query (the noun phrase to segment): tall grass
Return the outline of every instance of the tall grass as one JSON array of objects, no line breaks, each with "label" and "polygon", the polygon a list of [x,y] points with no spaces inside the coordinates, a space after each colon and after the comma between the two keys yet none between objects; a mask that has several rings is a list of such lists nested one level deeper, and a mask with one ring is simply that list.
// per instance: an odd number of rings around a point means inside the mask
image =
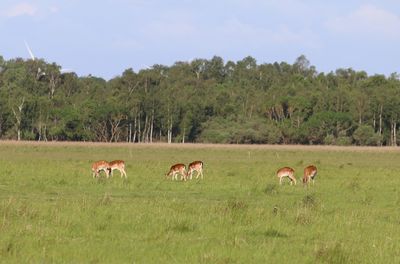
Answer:
[{"label": "tall grass", "polygon": [[[2,143],[0,150],[0,262],[5,263],[281,263],[388,263],[399,263],[400,256],[398,227],[400,223],[400,201],[398,152],[344,149],[317,149],[233,147],[193,147],[137,145],[100,146],[96,145],[15,145]],[[288,182],[279,187],[275,172],[279,167],[290,166],[295,169],[296,177],[300,179],[303,168],[310,164],[317,165],[319,172],[314,186],[290,186]],[[204,160],[204,179],[185,182],[167,180],[164,176],[170,165],[179,162],[188,163],[194,160]],[[100,159],[125,159],[127,166],[128,180],[121,179],[118,172],[111,179],[93,179],[90,170],[91,163]]]}]

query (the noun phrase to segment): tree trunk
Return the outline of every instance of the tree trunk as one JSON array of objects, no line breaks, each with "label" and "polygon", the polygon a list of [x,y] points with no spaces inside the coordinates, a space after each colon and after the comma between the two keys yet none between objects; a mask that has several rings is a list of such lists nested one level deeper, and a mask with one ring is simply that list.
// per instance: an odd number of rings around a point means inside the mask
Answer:
[{"label": "tree trunk", "polygon": [[111,117],[109,121],[111,131],[110,140],[109,140],[110,142],[115,141],[116,143],[119,139],[119,136],[121,132],[121,130],[119,126],[121,122],[124,118],[125,117],[121,115],[117,115],[119,116]]},{"label": "tree trunk", "polygon": [[132,142],[134,143],[136,142],[137,132],[137,116],[135,116],[134,121],[134,132]]},{"label": "tree trunk", "polygon": [[382,119],[383,109],[383,105],[381,105],[379,116],[379,134],[381,137],[382,133]]},{"label": "tree trunk", "polygon": [[47,136],[47,125],[44,125],[44,129],[43,136],[44,141],[47,142],[48,141]]},{"label": "tree trunk", "polygon": [[144,127],[142,134],[142,142],[143,142],[147,143],[148,141],[148,137],[147,139],[148,133],[148,116],[146,113]]},{"label": "tree trunk", "polygon": [[172,141],[172,117],[170,117],[170,119],[168,121],[167,136],[168,140],[167,138],[169,145]]},{"label": "tree trunk", "polygon": [[153,108],[151,120],[150,133],[150,143],[154,142],[153,141],[153,137],[154,121],[154,110]]},{"label": "tree trunk", "polygon": [[19,142],[21,139],[21,127],[22,111],[25,100],[25,99],[23,96],[21,104],[17,107],[18,109],[18,113],[12,108],[13,113],[16,120],[17,139]]},{"label": "tree trunk", "polygon": [[95,124],[93,129],[96,135],[97,139],[97,141],[103,142],[107,142],[109,141],[109,137],[107,125],[107,121],[100,121],[96,123]]},{"label": "tree trunk", "polygon": [[132,134],[132,122],[130,122],[129,125],[128,136],[128,140],[126,141],[130,143],[131,142]]},{"label": "tree trunk", "polygon": [[362,123],[362,117],[364,110],[364,101],[362,99],[358,99],[360,100],[357,100],[357,108],[359,121],[357,122],[361,125]]},{"label": "tree trunk", "polygon": [[376,119],[375,112],[374,110],[373,119],[373,127],[375,133],[376,131]]},{"label": "tree trunk", "polygon": [[49,79],[49,98],[52,99],[54,98],[55,90],[57,86],[58,80],[57,76],[54,75],[56,74],[51,74],[50,78]]},{"label": "tree trunk", "polygon": [[138,117],[138,135],[137,133],[138,143],[142,142],[141,141],[141,116],[139,112]]},{"label": "tree trunk", "polygon": [[38,128],[38,135],[39,133],[38,141],[41,141],[42,135],[42,129],[41,124],[39,121]]}]

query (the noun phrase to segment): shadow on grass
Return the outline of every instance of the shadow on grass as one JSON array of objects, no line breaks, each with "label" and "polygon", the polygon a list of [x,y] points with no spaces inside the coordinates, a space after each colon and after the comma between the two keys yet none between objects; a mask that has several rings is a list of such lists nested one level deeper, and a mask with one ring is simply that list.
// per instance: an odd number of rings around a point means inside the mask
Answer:
[{"label": "shadow on grass", "polygon": [[347,185],[347,188],[351,190],[354,193],[359,192],[357,191],[361,190],[361,186],[359,182],[359,179],[357,178],[352,179]]},{"label": "shadow on grass", "polygon": [[229,200],[227,203],[226,211],[237,212],[245,211],[248,208],[248,204],[246,202],[239,200]]},{"label": "shadow on grass", "polygon": [[196,225],[193,224],[188,222],[189,221],[179,221],[168,225],[168,227],[166,229],[167,232],[171,232],[170,231],[177,233],[185,233],[192,232],[196,229]]},{"label": "shadow on grass", "polygon": [[279,193],[279,190],[277,185],[275,184],[270,184],[272,183],[268,184],[267,185],[264,189],[263,192],[267,195],[275,195]]},{"label": "shadow on grass", "polygon": [[287,238],[288,236],[287,234],[279,232],[280,231],[270,228],[268,230],[263,233],[263,235],[267,237],[280,238]]},{"label": "shadow on grass", "polygon": [[319,202],[315,194],[313,193],[309,194],[308,194],[303,197],[302,202],[301,202],[303,207],[311,209],[317,209],[319,206]]},{"label": "shadow on grass", "polygon": [[288,235],[273,228],[269,227],[268,229],[264,231],[254,230],[249,232],[249,235],[258,237],[271,238],[286,238],[290,237]]}]

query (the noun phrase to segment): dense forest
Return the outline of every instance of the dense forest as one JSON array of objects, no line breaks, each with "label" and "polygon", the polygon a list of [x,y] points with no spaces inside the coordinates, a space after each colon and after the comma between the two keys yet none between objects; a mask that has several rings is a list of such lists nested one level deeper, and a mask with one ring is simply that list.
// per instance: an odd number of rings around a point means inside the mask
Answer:
[{"label": "dense forest", "polygon": [[177,62],[171,66],[157,65],[136,72],[131,69],[126,70],[120,75],[108,81],[95,76],[77,76],[74,72],[62,73],[59,65],[41,60],[26,60],[19,58],[7,60],[0,56],[0,139],[59,141],[144,142],[181,142],[275,144],[380,145],[396,146],[399,139],[397,129],[400,118],[400,80],[398,74],[368,76],[367,72],[350,69],[338,69],[334,72],[319,73],[302,54],[291,64],[284,62],[258,64],[254,58],[248,57],[236,62],[230,61],[226,62],[220,57],[216,56],[210,59],[196,59],[190,62]]}]

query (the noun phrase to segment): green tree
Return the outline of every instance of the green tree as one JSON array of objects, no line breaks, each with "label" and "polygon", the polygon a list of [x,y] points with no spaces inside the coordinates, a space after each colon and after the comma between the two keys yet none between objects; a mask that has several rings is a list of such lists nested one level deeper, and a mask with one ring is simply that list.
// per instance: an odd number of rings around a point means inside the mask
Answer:
[{"label": "green tree", "polygon": [[354,131],[353,135],[354,141],[355,141],[357,145],[379,145],[380,143],[380,135],[375,133],[373,127],[372,127],[368,125],[361,125]]}]

